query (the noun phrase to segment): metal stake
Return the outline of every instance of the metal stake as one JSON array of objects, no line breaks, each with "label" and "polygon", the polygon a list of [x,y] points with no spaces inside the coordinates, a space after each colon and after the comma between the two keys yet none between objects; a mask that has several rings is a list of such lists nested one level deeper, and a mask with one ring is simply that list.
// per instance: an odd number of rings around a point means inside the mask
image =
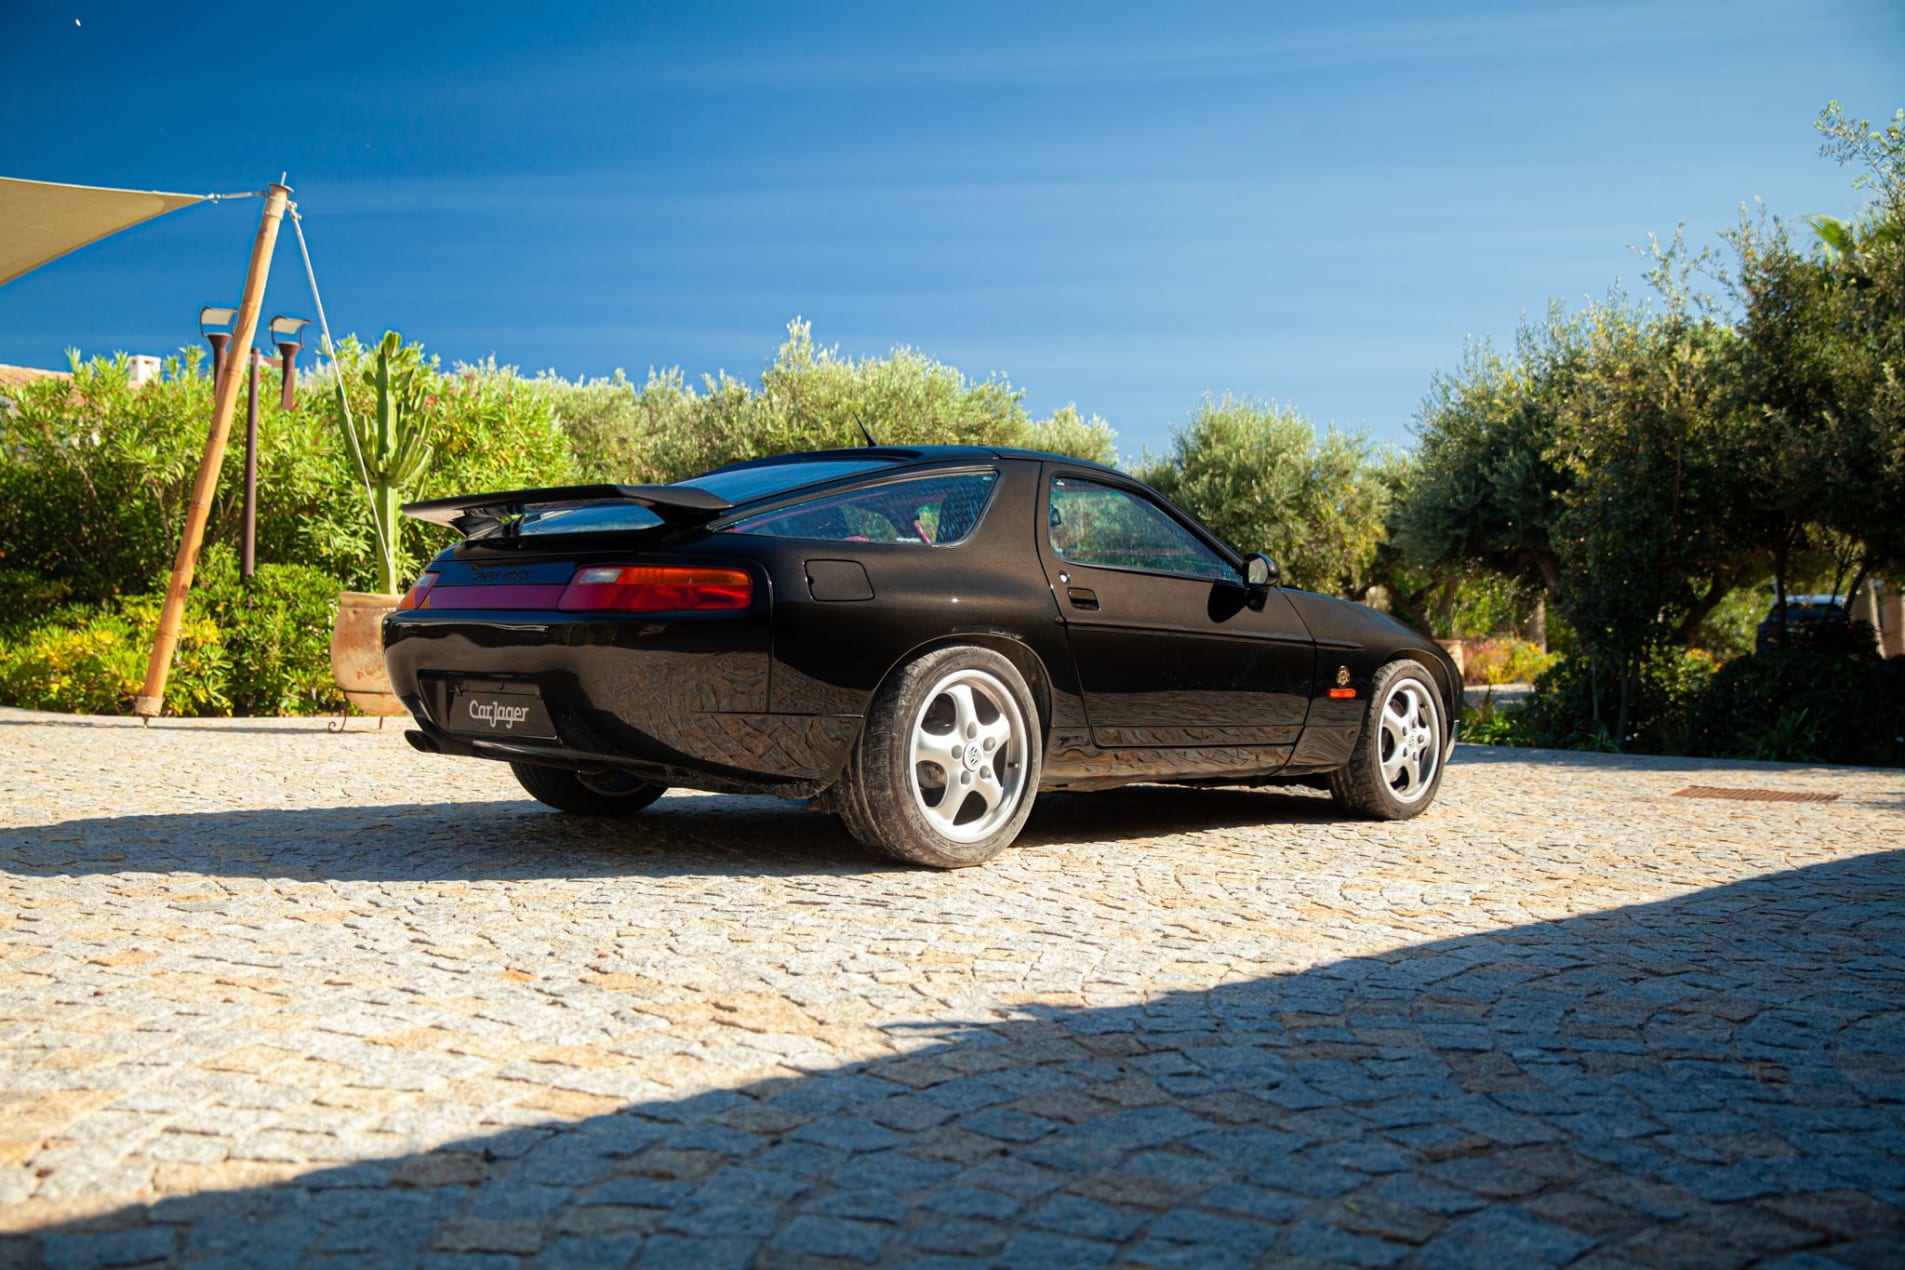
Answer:
[{"label": "metal stake", "polygon": [[241,581],[249,582],[255,572],[256,554],[255,547],[257,499],[257,461],[259,414],[257,383],[260,361],[259,351],[254,347],[250,351],[242,521]]}]

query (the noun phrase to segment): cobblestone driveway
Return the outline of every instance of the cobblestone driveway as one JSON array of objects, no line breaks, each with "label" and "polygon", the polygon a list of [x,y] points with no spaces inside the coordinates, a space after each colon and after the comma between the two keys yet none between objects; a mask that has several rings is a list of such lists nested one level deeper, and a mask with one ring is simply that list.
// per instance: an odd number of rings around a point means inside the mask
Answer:
[{"label": "cobblestone driveway", "polygon": [[[1464,749],[1430,815],[1398,826],[1345,822],[1310,793],[1146,789],[1043,799],[1022,844],[986,868],[951,874],[901,870],[861,851],[825,817],[773,800],[673,795],[628,827],[557,817],[524,800],[503,768],[413,754],[394,728],[329,735],[315,722],[135,725],[0,712],[0,1262],[236,1261],[778,1263],[982,1258],[1026,1265],[1226,1264],[1302,1258],[1353,1263],[1734,1263],[1790,1257],[1899,1265],[1905,1247],[1905,774]],[[1833,794],[1829,804],[1673,797],[1691,785]]]}]

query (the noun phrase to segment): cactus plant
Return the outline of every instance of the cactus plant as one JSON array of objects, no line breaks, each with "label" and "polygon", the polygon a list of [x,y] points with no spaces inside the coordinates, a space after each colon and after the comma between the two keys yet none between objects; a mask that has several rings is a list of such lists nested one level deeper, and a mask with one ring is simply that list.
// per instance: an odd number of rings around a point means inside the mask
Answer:
[{"label": "cactus plant", "polygon": [[340,405],[337,421],[354,464],[361,460],[361,478],[368,483],[378,548],[378,590],[385,594],[396,594],[399,584],[397,551],[401,501],[414,489],[435,453],[428,437],[428,420],[424,410],[424,388],[420,366],[413,357],[405,359],[401,335],[387,331],[376,351],[374,365],[363,370],[363,380],[375,392],[375,409],[370,417],[358,417],[348,409],[344,376],[335,381]]}]

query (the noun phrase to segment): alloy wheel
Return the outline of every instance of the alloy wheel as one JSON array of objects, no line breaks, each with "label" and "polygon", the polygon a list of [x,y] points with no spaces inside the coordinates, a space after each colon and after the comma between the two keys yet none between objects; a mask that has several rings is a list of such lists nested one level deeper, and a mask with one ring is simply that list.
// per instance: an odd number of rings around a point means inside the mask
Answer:
[{"label": "alloy wheel", "polygon": [[910,788],[916,805],[934,830],[947,839],[964,843],[983,839],[1012,817],[1024,793],[1027,724],[1013,695],[999,679],[981,669],[963,668],[948,673],[930,688],[911,726]]},{"label": "alloy wheel", "polygon": [[1379,761],[1382,778],[1394,797],[1405,804],[1421,799],[1433,786],[1440,762],[1441,734],[1438,707],[1428,686],[1416,678],[1400,678],[1394,682],[1378,713],[1381,727]]}]

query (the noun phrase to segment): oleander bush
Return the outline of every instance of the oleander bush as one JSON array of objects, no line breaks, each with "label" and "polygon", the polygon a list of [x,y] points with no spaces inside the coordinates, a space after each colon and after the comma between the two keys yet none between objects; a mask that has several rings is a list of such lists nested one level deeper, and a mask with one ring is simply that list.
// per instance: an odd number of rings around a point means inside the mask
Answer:
[{"label": "oleander bush", "polygon": [[[261,565],[249,584],[240,583],[234,554],[222,545],[209,552],[191,593],[164,699],[167,714],[193,716],[309,714],[338,712],[345,705],[330,676],[328,653],[339,585],[334,578],[303,565]],[[63,605],[43,614],[38,621],[0,637],[0,704],[76,713],[129,714],[142,684],[164,597],[163,578],[155,588],[94,605]]]},{"label": "oleander bush", "polygon": [[[123,358],[72,359],[72,379],[43,379],[10,390],[13,409],[0,408],[0,567],[9,573],[8,595],[25,600],[27,618],[64,600],[100,603],[140,589],[171,566],[211,417],[212,384],[201,349],[190,348],[167,360],[163,379],[134,387]],[[376,572],[369,504],[337,428],[332,375],[343,374],[355,412],[368,413],[373,401],[361,373],[369,354],[356,340],[343,341],[336,368],[305,375],[292,410],[280,409],[276,370],[260,373],[258,556],[261,561],[304,564],[355,588],[370,588]],[[549,385],[493,363],[443,370],[414,343],[403,354],[421,368],[435,458],[418,496],[567,482],[576,470],[567,439],[556,422]],[[243,419],[235,422],[207,525],[206,543],[237,543],[242,505]],[[450,539],[442,528],[406,521],[399,553],[411,569]]]},{"label": "oleander bush", "polygon": [[[0,644],[0,703],[31,709],[94,714],[128,714],[141,687],[163,597],[146,595],[125,598],[95,609],[62,614]],[[192,716],[229,714],[231,704],[223,689],[230,661],[216,625],[203,617],[189,615],[181,626],[180,639],[164,699],[167,713]]]}]

